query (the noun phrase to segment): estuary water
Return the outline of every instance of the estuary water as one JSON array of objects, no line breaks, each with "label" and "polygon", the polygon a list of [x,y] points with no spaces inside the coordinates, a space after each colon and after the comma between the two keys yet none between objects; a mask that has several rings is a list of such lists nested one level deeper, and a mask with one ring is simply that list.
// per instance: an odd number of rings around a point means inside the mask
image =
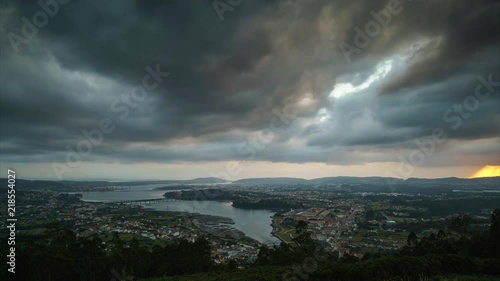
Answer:
[{"label": "estuary water", "polygon": [[[143,205],[144,207],[162,211],[171,211],[195,213],[225,217],[230,218],[235,222],[234,227],[243,232],[249,237],[263,243],[270,242],[274,243],[279,242],[279,239],[271,235],[272,229],[271,223],[274,212],[266,210],[251,210],[234,208],[230,202],[206,201],[163,201],[159,203],[149,204]],[[117,202],[127,200],[134,200],[162,198],[166,191],[162,190],[155,190],[153,188],[166,185],[141,185],[119,190],[111,191],[75,192],[83,195],[82,200],[89,202]]]}]

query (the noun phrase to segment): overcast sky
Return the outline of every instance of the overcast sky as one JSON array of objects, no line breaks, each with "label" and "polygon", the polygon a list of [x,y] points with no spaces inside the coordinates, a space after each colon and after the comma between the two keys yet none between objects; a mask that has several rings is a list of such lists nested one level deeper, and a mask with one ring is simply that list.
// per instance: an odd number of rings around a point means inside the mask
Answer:
[{"label": "overcast sky", "polygon": [[327,176],[468,177],[484,165],[500,165],[500,82],[500,23],[500,1],[470,0],[263,1],[236,0],[170,1],[62,1],[68,4],[48,5],[47,12],[35,1],[2,1],[0,5],[1,37],[0,87],[1,99],[0,122],[1,175],[5,176],[7,168],[15,168],[19,178],[70,179],[181,179],[229,175],[230,179],[277,176],[313,178]]}]

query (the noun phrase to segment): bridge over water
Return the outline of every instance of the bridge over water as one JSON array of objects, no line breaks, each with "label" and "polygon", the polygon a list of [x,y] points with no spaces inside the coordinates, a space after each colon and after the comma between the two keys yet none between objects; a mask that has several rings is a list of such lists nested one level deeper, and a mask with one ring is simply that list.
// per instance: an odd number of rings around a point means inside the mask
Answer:
[{"label": "bridge over water", "polygon": [[178,200],[170,198],[156,198],[154,199],[149,199],[131,200],[127,200],[115,202],[113,203],[122,204],[152,204],[164,202],[169,202],[178,201]]}]

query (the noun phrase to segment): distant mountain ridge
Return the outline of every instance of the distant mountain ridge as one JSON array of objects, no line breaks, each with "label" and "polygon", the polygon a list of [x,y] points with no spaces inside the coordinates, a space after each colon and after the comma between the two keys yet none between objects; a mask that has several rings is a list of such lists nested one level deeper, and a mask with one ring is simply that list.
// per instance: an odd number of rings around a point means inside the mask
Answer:
[{"label": "distant mountain ridge", "polygon": [[[144,185],[163,184],[167,185],[172,184],[218,184],[227,183],[227,181],[223,179],[212,177],[207,177],[205,178],[198,178],[187,180],[153,180],[149,181],[145,180],[131,181],[120,181],[90,180],[86,181],[84,180],[80,181],[74,180],[52,181],[48,180],[34,180],[16,179],[16,187],[22,187],[26,189],[41,188],[50,188],[56,190],[64,190],[66,186],[84,185],[91,186],[131,186]],[[0,178],[1,187],[8,188],[8,178]]]},{"label": "distant mountain ridge", "polygon": [[296,178],[250,178],[234,181],[232,183],[255,184],[273,184],[277,183],[298,184],[385,184],[426,185],[453,185],[476,184],[480,184],[493,185],[500,188],[500,177],[474,178],[458,178],[454,177],[430,179],[426,178],[411,178],[405,179],[386,177],[357,177],[339,176],[337,177],[326,177],[307,180],[308,179]]},{"label": "distant mountain ridge", "polygon": [[463,178],[449,177],[447,178],[426,179],[424,178],[409,178],[404,181],[405,184],[409,184],[422,185],[420,184],[435,185],[439,184],[452,185],[475,184],[494,184],[500,188],[500,177],[495,177],[473,178]]},{"label": "distant mountain ridge", "polygon": [[233,181],[232,183],[236,183],[247,184],[245,183],[254,184],[304,184],[310,182],[306,179],[299,178],[281,177],[277,177],[275,178],[250,178]]},{"label": "distant mountain ridge", "polygon": [[326,177],[322,178],[312,179],[308,181],[309,183],[320,184],[387,184],[388,182],[397,183],[401,183],[405,181],[402,179],[386,177],[357,177],[339,176],[337,177]]},{"label": "distant mountain ridge", "polygon": [[184,182],[186,182],[194,184],[199,184],[206,183],[204,184],[211,183],[226,183],[227,181],[223,179],[214,177],[205,177],[203,178],[196,178],[191,180],[187,180]]},{"label": "distant mountain ridge", "polygon": [[[50,187],[56,189],[63,189],[67,185],[108,186],[127,186],[157,184],[221,184],[225,183],[269,185],[274,184],[313,184],[317,185],[322,184],[353,184],[376,185],[382,185],[395,184],[427,187],[438,186],[454,186],[458,187],[462,186],[479,185],[486,188],[500,188],[500,177],[474,178],[458,178],[454,177],[430,179],[426,178],[413,178],[403,179],[387,177],[359,177],[340,176],[336,177],[326,177],[307,180],[302,178],[283,177],[267,178],[249,178],[232,181],[228,181],[220,178],[213,177],[197,178],[189,180],[159,180],[147,181],[145,180],[135,181],[113,182],[100,180],[98,181],[67,181],[32,180],[16,179],[16,186],[27,188],[41,188]],[[1,185],[5,188],[7,188],[8,183],[6,178],[0,178]]]}]

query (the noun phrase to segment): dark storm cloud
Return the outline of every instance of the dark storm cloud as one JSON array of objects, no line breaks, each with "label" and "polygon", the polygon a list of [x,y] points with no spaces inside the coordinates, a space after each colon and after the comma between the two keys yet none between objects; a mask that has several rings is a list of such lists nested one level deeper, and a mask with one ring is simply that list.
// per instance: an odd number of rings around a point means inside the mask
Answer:
[{"label": "dark storm cloud", "polygon": [[[437,81],[463,71],[472,58],[480,52],[490,48],[492,52],[498,52],[500,28],[500,2],[492,0],[483,0],[481,1],[441,1],[430,6],[428,10],[412,9],[412,13],[425,15],[429,19],[424,22],[420,19],[411,16],[402,18],[404,24],[419,27],[422,22],[426,28],[438,27],[436,36],[442,36],[442,41],[435,46],[433,50],[422,50],[432,54],[427,58],[413,63],[403,75],[386,86],[384,92],[393,92],[405,87],[409,87],[432,81]],[[442,6],[445,2],[447,6],[435,10],[435,6]]]},{"label": "dark storm cloud", "polygon": [[336,40],[355,45],[355,40],[358,34],[353,27],[358,27],[365,32],[367,23],[375,19],[372,13],[380,13],[382,18],[386,18],[385,13],[380,12],[388,3],[395,2],[402,11],[396,15],[392,15],[387,27],[391,31],[381,36],[376,36],[371,42],[360,55],[360,57],[371,57],[377,54],[386,54],[392,52],[403,43],[409,43],[416,38],[424,36],[439,39],[425,47],[420,46],[414,51],[418,52],[431,53],[425,60],[415,62],[406,73],[387,90],[396,90],[402,87],[425,82],[429,79],[438,80],[454,73],[466,64],[470,58],[487,48],[498,48],[500,25],[499,16],[500,2],[493,0],[467,1],[463,0],[457,1],[450,0],[438,1],[402,1],[382,0],[378,1],[370,1],[368,5],[362,6],[355,2],[351,2],[347,6],[352,12],[347,23],[348,27],[342,37]]},{"label": "dark storm cloud", "polygon": [[[257,160],[295,162],[361,163],[365,161],[387,161],[383,151],[392,148],[409,148],[412,139],[428,135],[437,126],[450,126],[443,119],[443,112],[473,93],[477,84],[474,76],[494,73],[499,81],[498,62],[500,2],[496,1],[401,1],[402,13],[393,16],[388,27],[348,63],[338,48],[339,41],[354,45],[356,34],[354,27],[364,28],[373,18],[372,12],[382,11],[392,1],[245,1],[220,21],[210,1],[74,1],[63,6],[28,44],[21,44],[16,55],[6,34],[10,32],[22,34],[22,16],[30,19],[40,8],[35,1],[9,1],[2,4],[1,73],[1,98],[2,154],[11,161],[63,161],[67,144],[74,147],[82,139],[81,130],[97,128],[100,118],[111,117],[118,129],[105,137],[105,141],[94,149],[88,161],[108,161],[115,158],[125,162],[155,161],[160,162],[179,161],[244,160],[249,157],[238,150],[238,146],[258,131],[268,128],[274,109],[289,105],[298,119],[285,131],[275,134],[273,142],[259,154]],[[120,120],[110,109],[111,102],[141,83],[146,67],[158,65],[171,74],[126,120]],[[459,130],[450,130],[449,136],[460,141],[498,137],[498,93],[476,111]],[[337,99],[328,96],[339,82],[360,85],[376,72],[378,63],[404,54],[408,57],[402,66],[393,66],[392,72],[359,93]],[[328,117],[321,121],[318,115],[322,108]]]}]

